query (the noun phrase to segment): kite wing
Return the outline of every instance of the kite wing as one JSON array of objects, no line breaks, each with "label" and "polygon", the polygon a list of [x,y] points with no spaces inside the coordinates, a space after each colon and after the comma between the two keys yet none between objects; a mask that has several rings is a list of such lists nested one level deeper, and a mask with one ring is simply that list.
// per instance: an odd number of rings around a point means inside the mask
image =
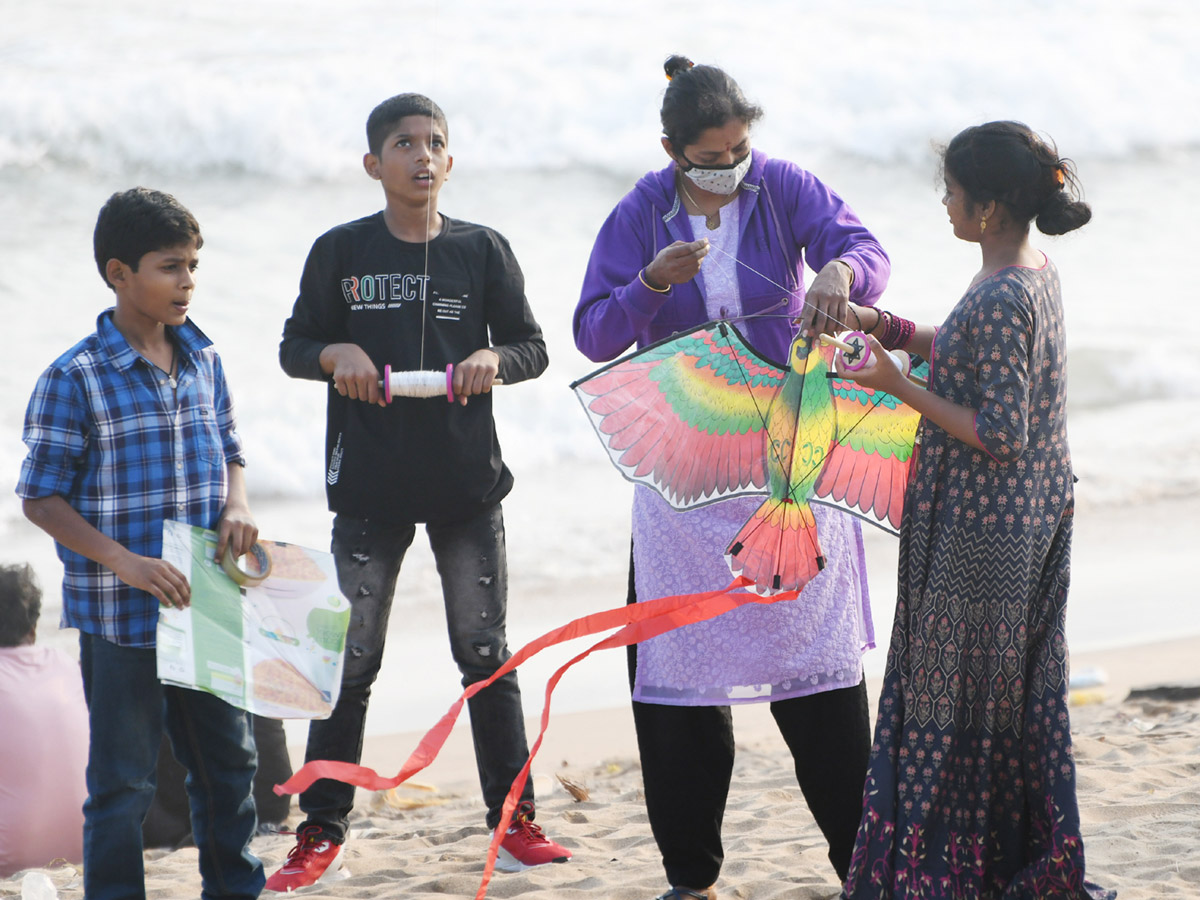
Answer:
[{"label": "kite wing", "polygon": [[689,509],[730,497],[767,491],[765,439],[768,409],[789,370],[760,356],[730,322],[711,322],[691,331],[677,334],[616,361],[571,384],[614,464],[628,480],[652,487],[676,509]]},{"label": "kite wing", "polygon": [[[837,435],[814,491],[813,501],[843,509],[894,534],[899,532],[905,492],[920,415],[890,394],[861,387],[853,381],[834,378],[831,384],[837,415]],[[911,372],[910,377],[928,378],[928,363],[921,361]]]}]

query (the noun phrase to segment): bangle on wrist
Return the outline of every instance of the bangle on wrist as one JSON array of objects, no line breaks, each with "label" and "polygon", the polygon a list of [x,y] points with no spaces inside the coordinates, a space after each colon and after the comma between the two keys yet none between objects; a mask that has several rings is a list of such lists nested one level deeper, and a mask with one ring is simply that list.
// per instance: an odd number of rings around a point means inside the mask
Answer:
[{"label": "bangle on wrist", "polygon": [[864,334],[873,334],[879,328],[880,324],[883,320],[884,314],[884,310],[874,309],[877,315],[876,321],[870,328],[865,330]]},{"label": "bangle on wrist", "polygon": [[913,321],[905,319],[887,311],[883,311],[881,317],[886,316],[886,326],[878,339],[880,344],[886,349],[891,350],[904,349],[913,337],[916,327]]},{"label": "bangle on wrist", "polygon": [[639,270],[638,277],[642,284],[650,290],[657,293],[668,293],[672,287],[669,285],[663,288],[656,287],[647,280],[645,276],[645,268]]},{"label": "bangle on wrist", "polygon": [[861,332],[863,331],[861,319],[853,305],[848,305],[848,309],[855,319],[856,323],[856,330]]}]

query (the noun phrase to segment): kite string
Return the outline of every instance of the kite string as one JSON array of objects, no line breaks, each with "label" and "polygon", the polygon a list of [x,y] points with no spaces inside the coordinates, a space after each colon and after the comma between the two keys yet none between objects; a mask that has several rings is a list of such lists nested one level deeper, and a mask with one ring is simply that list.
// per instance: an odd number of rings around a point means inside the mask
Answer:
[{"label": "kite string", "polygon": [[[432,190],[434,178],[430,177],[427,184],[426,217],[426,229],[424,247],[424,259],[422,279],[422,296],[420,342],[418,370],[424,370],[424,356],[426,332],[428,294],[429,290],[429,249],[431,241],[430,236],[433,221]],[[435,125],[434,116],[430,114],[429,151],[431,167],[433,162],[433,146]],[[435,4],[433,31],[436,45],[436,32],[437,12]]]},{"label": "kite string", "polygon": [[[800,291],[792,289],[778,283],[768,276],[749,265],[735,255],[714,244],[709,243],[710,248],[733,260],[737,265],[741,266],[761,278],[768,283],[794,297],[800,295]],[[812,310],[817,309],[803,296],[799,296],[803,307]],[[847,323],[832,316],[828,317],[847,330],[853,330]],[[752,314],[738,318],[753,318]]]},{"label": "kite string", "polygon": [[[432,227],[434,212],[432,204],[432,189],[434,180],[431,176],[427,184],[426,217],[426,226],[422,288],[421,326],[418,370],[424,370],[424,357],[429,287],[429,275],[430,231]],[[431,35],[433,40],[427,46],[438,46],[438,5],[435,1],[433,8]],[[433,145],[436,123],[431,109],[429,137],[429,152],[431,167],[433,162]]]},{"label": "kite string", "polygon": [[[798,291],[785,287],[722,248],[710,243],[710,247],[730,258],[736,263],[791,296],[796,296]],[[847,432],[851,431],[858,426],[869,412],[878,406],[881,400],[872,396],[869,400],[869,407]],[[831,316],[830,318],[848,330],[852,330],[847,323]],[[765,416],[758,410],[756,402],[755,406],[765,429],[767,424]],[[813,308],[803,296],[800,300],[805,308]],[[747,373],[742,372],[744,382],[748,385]],[[753,318],[755,314],[738,317],[745,319]],[[740,370],[741,366],[735,354],[734,359]],[[808,475],[818,467],[815,463]],[[804,381],[802,380],[801,394],[803,395],[803,387]],[[801,378],[806,378],[807,371]]]}]

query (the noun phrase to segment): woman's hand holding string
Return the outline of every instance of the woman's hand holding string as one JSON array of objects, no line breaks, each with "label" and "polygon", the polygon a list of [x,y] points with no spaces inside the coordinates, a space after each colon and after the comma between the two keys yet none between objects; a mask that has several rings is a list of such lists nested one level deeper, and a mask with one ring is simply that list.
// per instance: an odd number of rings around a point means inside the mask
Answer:
[{"label": "woman's hand holding string", "polygon": [[688,282],[699,272],[701,263],[709,250],[709,242],[705,237],[692,242],[677,241],[660,250],[652,262],[643,269],[641,274],[649,289],[665,293],[671,286]]}]

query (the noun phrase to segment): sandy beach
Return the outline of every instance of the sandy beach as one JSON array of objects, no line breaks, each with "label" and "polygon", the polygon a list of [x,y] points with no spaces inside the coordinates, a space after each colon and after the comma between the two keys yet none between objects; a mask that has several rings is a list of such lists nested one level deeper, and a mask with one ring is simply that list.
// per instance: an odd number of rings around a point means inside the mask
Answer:
[{"label": "sandy beach", "polygon": [[[754,146],[809,169],[849,201],[894,260],[886,306],[920,321],[940,322],[976,271],[979,257],[948,230],[935,148],[970,123],[1017,118],[1052,136],[1076,163],[1097,217],[1082,233],[1041,242],[1062,273],[1070,336],[1071,435],[1078,499],[1068,631],[1074,674],[1089,676],[1071,711],[1089,876],[1129,900],[1200,897],[1200,698],[1128,698],[1134,687],[1200,683],[1200,595],[1187,548],[1200,542],[1200,398],[1189,387],[1200,372],[1200,344],[1131,338],[1130,314],[1143,296],[1176,297],[1181,287],[1162,237],[1200,237],[1200,117],[1179,112],[1200,108],[1200,6],[1178,0],[971,4],[822,4],[764,0],[731,17],[725,3],[657,4],[617,0],[540,3],[473,0],[395,5],[369,0],[298,4],[211,0],[203,4],[45,0],[10,7],[0,44],[0,305],[9,323],[0,380],[0,537],[2,561],[32,563],[46,593],[37,641],[78,655],[78,633],[57,629],[62,569],[49,538],[25,520],[12,487],[27,449],[21,440],[25,406],[38,372],[88,331],[109,299],[91,256],[96,210],[113,191],[143,184],[176,194],[198,217],[206,235],[195,319],[219,348],[237,399],[252,503],[263,537],[327,549],[330,519],[323,501],[324,404],[319,385],[286,379],[278,367],[278,341],[309,246],[325,229],[379,209],[380,188],[362,172],[363,121],[389,92],[430,93],[451,117],[456,167],[441,210],[498,228],[512,244],[552,355],[544,377],[497,393],[504,455],[518,482],[505,504],[510,576],[509,642],[513,649],[567,620],[623,602],[629,545],[629,486],[612,469],[567,384],[595,368],[574,348],[570,317],[598,226],[643,172],[666,164],[659,142],[664,58],[675,51],[726,68],[767,113],[754,129]],[[646,817],[622,652],[597,653],[563,679],[534,773],[541,825],[575,853],[571,863],[493,879],[491,898],[650,900],[667,887]],[[351,878],[303,891],[309,898],[474,898],[489,843],[466,720],[434,763],[394,797],[360,795],[346,856]],[[735,709],[739,755],[725,823],[726,863],[717,887],[722,900],[834,900],[839,888],[766,706]],[[458,676],[446,650],[439,581],[423,533],[407,557],[368,723],[364,763],[392,775],[457,694]],[[865,532],[877,647],[864,657],[871,700],[877,700],[892,617],[897,541],[870,528]],[[147,897],[162,900],[200,896],[195,849],[146,853]],[[83,897],[79,865],[47,860],[46,867],[0,879],[0,899],[21,897],[23,881],[51,884],[36,900]],[[530,737],[536,735],[545,679],[565,656],[545,653],[520,670]],[[288,836],[260,836],[253,846],[272,872],[295,843]],[[293,760],[301,762],[306,722],[287,723]],[[589,798],[578,802],[557,783],[559,774],[587,787]]]},{"label": "sandy beach", "polygon": [[[1079,774],[1079,796],[1091,878],[1129,900],[1200,896],[1200,701],[1183,691],[1144,698],[1135,691],[1147,687],[1200,685],[1200,635],[1072,653],[1072,672],[1088,681],[1073,692],[1072,724]],[[494,877],[487,895],[495,898],[649,900],[665,888],[659,857],[645,817],[632,721],[626,705],[607,709],[555,714],[533,770],[539,801],[539,822],[575,855],[571,863]],[[413,780],[428,789],[401,788],[392,795],[360,793],[345,859],[350,878],[303,891],[310,898],[473,898],[479,886],[488,840],[466,721],[458,725],[437,761]],[[789,757],[764,704],[735,708],[738,759],[725,822],[726,860],[718,888],[721,897],[742,900],[833,900],[839,887],[825,857],[824,844],[796,786]],[[1148,556],[1128,578],[1118,577],[1128,542],[1156,522],[1200,513],[1200,501],[1184,499],[1131,510],[1101,508],[1084,515],[1075,557],[1074,612],[1085,616],[1092,591],[1129,591],[1130,617],[1136,617],[1138,595],[1173,590],[1179,564],[1159,542],[1144,540]],[[199,894],[195,849],[147,852],[147,897],[170,900]],[[369,737],[363,763],[393,775],[422,735],[413,732]],[[44,869],[62,899],[83,897],[77,868],[60,865]],[[283,861],[294,840],[283,835],[256,838],[255,849],[272,871]],[[530,737],[536,734],[542,687],[525,679],[524,688]],[[24,873],[0,882],[0,897],[19,897]],[[557,782],[560,775],[586,787],[589,797],[578,801]],[[598,599],[620,586],[599,583],[588,586]],[[868,677],[872,701],[878,696],[879,677]],[[295,746],[292,754],[299,764],[303,747]],[[301,819],[293,806],[292,826]]]},{"label": "sandy beach", "polygon": [[[1200,800],[1200,700],[1128,699],[1130,690],[1145,685],[1200,683],[1200,637],[1075,655],[1075,670],[1102,668],[1108,679],[1103,686],[1079,691],[1071,715],[1079,773],[1079,796],[1091,877],[1128,900],[1195,897],[1200,890]],[[631,719],[627,708],[561,715],[554,719],[534,769],[539,798],[539,822],[575,854],[572,862],[516,874],[496,874],[487,894],[495,898],[648,900],[665,888],[660,862],[645,816]],[[418,780],[436,791],[401,789],[394,795],[360,795],[345,859],[351,878],[302,891],[309,898],[469,898],[478,888],[488,841],[466,727],[457,727],[441,757]],[[738,759],[725,822],[726,862],[718,888],[721,897],[742,900],[832,900],[839,892],[819,834],[799,795],[787,754],[764,705],[737,708]],[[195,849],[147,852],[147,896],[164,900],[198,895]],[[400,734],[370,741],[364,762],[390,774],[414,746],[421,735]],[[293,842],[288,836],[256,838],[255,849],[271,869],[281,863]],[[62,898],[82,898],[81,882],[73,866],[45,869]],[[578,802],[557,783],[557,774],[586,786],[590,798]],[[20,897],[22,874],[0,883],[0,897]]]}]

